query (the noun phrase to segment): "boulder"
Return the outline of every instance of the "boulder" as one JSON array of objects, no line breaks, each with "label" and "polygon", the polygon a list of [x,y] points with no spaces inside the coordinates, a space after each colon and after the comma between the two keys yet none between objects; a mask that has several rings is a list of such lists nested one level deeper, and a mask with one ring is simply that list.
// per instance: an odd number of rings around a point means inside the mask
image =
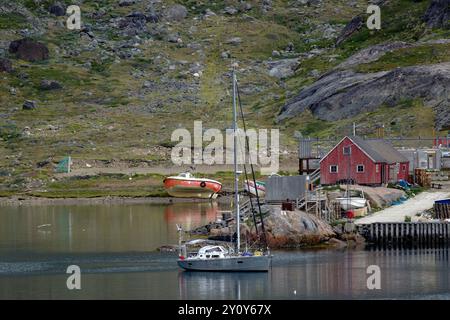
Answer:
[{"label": "boulder", "polygon": [[37,104],[36,101],[28,100],[26,100],[23,105],[23,110],[33,110],[37,108]]},{"label": "boulder", "polygon": [[49,6],[48,10],[49,12],[50,13],[56,16],[64,16],[66,13],[66,9],[61,3],[57,2]]},{"label": "boulder", "polygon": [[5,58],[0,58],[0,72],[4,72],[11,73],[13,71],[12,64],[10,60]]},{"label": "boulder", "polygon": [[275,77],[279,79],[284,79],[294,75],[295,71],[297,68],[299,64],[299,60],[297,59],[282,59],[284,60],[279,60],[271,61],[267,62],[269,69],[269,75],[273,77]]},{"label": "boulder", "polygon": [[49,58],[49,50],[45,45],[41,43],[28,38],[24,38],[22,39],[13,41],[10,43],[9,50],[10,53],[14,53],[18,59],[21,59],[33,62],[36,61],[45,60]]},{"label": "boulder", "polygon": [[49,80],[43,79],[40,84],[40,88],[43,90],[52,90],[61,89],[62,87],[62,85],[57,81],[53,80]]},{"label": "boulder", "polygon": [[118,4],[121,7],[130,6],[134,4],[135,4],[136,1],[134,0],[120,0]]},{"label": "boulder", "polygon": [[433,0],[424,15],[423,19],[429,28],[441,28],[450,29],[450,0]]},{"label": "boulder", "polygon": [[230,7],[225,7],[224,9],[224,13],[230,15],[234,15],[238,13],[238,10],[236,8],[229,6]]},{"label": "boulder", "polygon": [[188,13],[188,11],[186,7],[182,5],[177,4],[170,7],[166,10],[165,14],[165,18],[169,21],[181,21],[187,17]]},{"label": "boulder", "polygon": [[242,43],[242,39],[239,37],[233,37],[228,39],[224,42],[227,44],[234,45],[236,46],[241,44]]}]

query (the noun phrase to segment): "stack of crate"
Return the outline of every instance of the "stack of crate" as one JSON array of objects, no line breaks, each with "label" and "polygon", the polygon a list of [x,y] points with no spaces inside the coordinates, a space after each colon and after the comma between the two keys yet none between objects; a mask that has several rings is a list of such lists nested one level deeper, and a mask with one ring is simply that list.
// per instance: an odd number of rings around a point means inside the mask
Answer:
[{"label": "stack of crate", "polygon": [[415,171],[416,183],[423,187],[430,187],[431,185],[431,174],[426,170],[428,169],[416,168]]}]

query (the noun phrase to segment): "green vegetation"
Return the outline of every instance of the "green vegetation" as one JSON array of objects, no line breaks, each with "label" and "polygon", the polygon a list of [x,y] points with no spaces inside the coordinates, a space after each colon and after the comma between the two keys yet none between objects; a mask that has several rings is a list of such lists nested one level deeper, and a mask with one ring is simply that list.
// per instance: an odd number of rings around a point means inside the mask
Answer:
[{"label": "green vegetation", "polygon": [[26,18],[20,14],[16,13],[12,13],[8,14],[0,14],[0,30],[3,29],[17,29],[26,27],[27,23]]},{"label": "green vegetation", "polygon": [[[51,166],[39,168],[37,164],[48,159],[54,162],[69,155],[78,160],[92,161],[117,160],[132,166],[147,165],[170,165],[167,153],[155,151],[153,147],[169,148],[173,146],[170,135],[174,129],[182,127],[191,128],[194,120],[201,120],[210,128],[228,129],[231,120],[229,71],[231,62],[238,62],[239,81],[247,126],[253,128],[279,128],[281,132],[281,149],[295,152],[297,142],[294,133],[323,138],[348,134],[353,122],[358,122],[361,134],[373,137],[379,124],[385,124],[385,135],[430,135],[434,116],[420,99],[403,100],[394,106],[386,106],[345,120],[329,122],[316,119],[309,111],[280,124],[273,122],[280,108],[300,90],[356,52],[371,45],[395,40],[411,42],[450,38],[449,30],[426,30],[421,20],[429,1],[400,0],[388,2],[382,13],[382,30],[374,32],[363,28],[336,49],[333,37],[325,37],[323,31],[330,27],[338,33],[355,15],[365,15],[366,0],[355,0],[355,6],[349,6],[347,0],[323,1],[321,6],[303,6],[287,0],[272,1],[272,8],[263,14],[260,1],[249,0],[253,9],[230,16],[221,13],[226,6],[240,7],[239,1],[175,0],[164,1],[165,8],[178,2],[189,9],[188,18],[180,22],[154,24],[147,22],[145,31],[137,37],[125,33],[125,28],[114,27],[111,18],[117,19],[137,11],[146,12],[148,1],[138,1],[131,7],[119,7],[117,0],[83,1],[83,20],[92,30],[96,43],[84,33],[68,31],[62,24],[65,18],[47,14],[47,9],[54,1],[18,0],[25,8],[19,12],[0,14],[0,31],[4,42],[17,39],[20,30],[38,23],[46,33],[32,36],[49,47],[50,59],[42,62],[19,61],[5,51],[5,57],[11,59],[15,72],[0,74],[0,113],[5,115],[0,122],[0,155],[0,167],[8,173],[0,176],[0,195],[25,192],[29,180],[42,180],[42,187],[31,188],[30,194],[48,197],[98,196],[109,195],[148,196],[163,195],[162,176],[116,176],[100,175],[85,179],[57,178],[57,182],[51,180],[55,175]],[[357,67],[358,72],[377,72],[406,66],[450,61],[450,44],[424,44],[394,51],[376,61]],[[301,62],[293,77],[281,80],[269,76],[267,61],[297,57]],[[41,90],[40,85],[43,79],[59,81],[63,90]],[[229,172],[219,172],[215,176],[229,186],[233,179]],[[24,100],[36,100],[37,110],[21,110]],[[180,36],[182,43],[167,42],[167,36],[174,34]],[[208,8],[218,15],[205,19],[199,17]],[[229,44],[228,40],[235,37],[241,38],[241,44]],[[289,43],[294,44],[294,53],[283,52]],[[96,18],[91,15],[101,8],[106,14]],[[201,77],[192,76],[197,67],[201,72]],[[283,56],[272,55],[273,50],[281,52]],[[231,58],[222,58],[223,52],[228,52]],[[72,0],[64,0],[65,5],[72,4]],[[311,49],[319,52],[311,55]]]}]

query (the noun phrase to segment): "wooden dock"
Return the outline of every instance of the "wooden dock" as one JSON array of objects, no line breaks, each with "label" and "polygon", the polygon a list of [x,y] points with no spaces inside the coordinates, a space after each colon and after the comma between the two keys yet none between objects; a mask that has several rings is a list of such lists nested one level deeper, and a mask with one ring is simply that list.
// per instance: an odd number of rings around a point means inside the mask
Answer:
[{"label": "wooden dock", "polygon": [[406,245],[424,245],[432,247],[450,243],[450,223],[446,222],[398,222],[396,223],[373,223],[358,226],[358,231],[366,240],[369,244],[386,245],[393,245],[397,246]]}]

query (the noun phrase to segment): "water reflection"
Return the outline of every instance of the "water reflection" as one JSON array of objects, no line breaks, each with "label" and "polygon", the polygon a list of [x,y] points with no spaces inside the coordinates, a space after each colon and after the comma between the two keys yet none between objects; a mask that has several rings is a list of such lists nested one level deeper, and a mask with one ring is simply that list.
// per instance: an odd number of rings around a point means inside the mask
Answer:
[{"label": "water reflection", "polygon": [[64,252],[112,252],[135,251],[152,251],[163,245],[177,243],[177,234],[175,224],[181,224],[186,230],[215,220],[219,212],[218,204],[214,202],[161,205],[136,204],[132,205],[52,206],[0,207],[0,250],[13,251]]},{"label": "water reflection", "polygon": [[[163,205],[134,204],[130,205],[54,206],[0,208],[0,299],[182,299],[323,299],[412,298],[418,299],[439,298],[450,299],[449,248],[401,248],[361,250],[318,250],[276,251],[273,261],[273,269],[268,273],[209,273],[183,272],[176,266],[176,254],[158,253],[153,251],[160,246],[177,242],[176,223],[187,229],[215,220],[221,208],[212,202]],[[82,272],[82,290],[76,292],[67,290],[65,269],[71,264],[80,265]],[[378,265],[381,270],[381,290],[367,290],[367,269],[368,265]]]}]

